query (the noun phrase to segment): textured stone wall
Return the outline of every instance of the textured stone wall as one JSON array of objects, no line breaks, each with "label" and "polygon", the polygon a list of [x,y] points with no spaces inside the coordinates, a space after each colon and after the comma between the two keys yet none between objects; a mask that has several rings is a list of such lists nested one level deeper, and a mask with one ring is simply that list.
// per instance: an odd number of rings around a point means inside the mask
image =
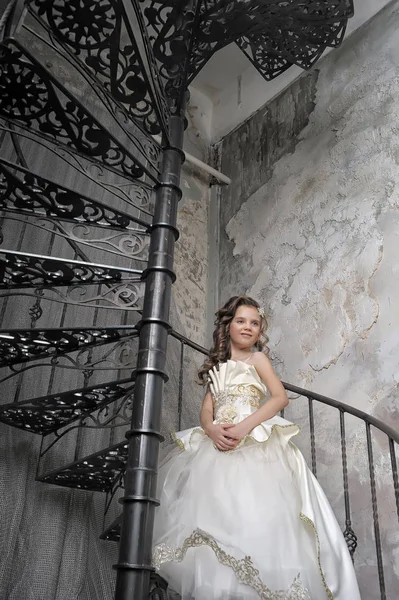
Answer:
[{"label": "textured stone wall", "polygon": [[[234,178],[230,187],[224,191],[221,209],[220,294],[222,302],[233,294],[246,292],[262,301],[270,317],[270,345],[276,369],[285,380],[346,402],[387,422],[394,427],[399,428],[398,391],[399,314],[397,309],[399,241],[399,2],[394,2],[321,62],[311,73],[305,74],[222,142],[222,171]],[[355,561],[364,600],[379,599],[364,425],[353,418],[347,420],[349,475],[353,528],[359,539]],[[383,434],[373,437],[384,564],[386,565],[387,597],[395,600],[399,583],[398,529],[389,459]],[[344,521],[339,421],[333,409],[315,408],[317,472],[342,525]],[[307,413],[303,399],[293,400],[286,415],[299,420],[304,428],[298,444],[309,458]]]},{"label": "textured stone wall", "polygon": [[197,343],[205,345],[207,280],[208,268],[208,217],[209,185],[207,179],[203,177],[201,173],[194,171],[188,164],[183,168],[181,185],[183,192],[183,197],[179,205],[178,220],[179,238],[176,245],[175,256],[175,269],[177,278],[173,288],[173,297],[176,310],[172,312],[172,322],[176,329]]}]

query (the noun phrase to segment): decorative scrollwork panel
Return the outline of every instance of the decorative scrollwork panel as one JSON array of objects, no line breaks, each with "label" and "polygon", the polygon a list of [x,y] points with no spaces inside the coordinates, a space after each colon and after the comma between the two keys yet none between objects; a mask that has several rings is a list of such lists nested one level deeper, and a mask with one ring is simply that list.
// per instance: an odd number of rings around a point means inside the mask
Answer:
[{"label": "decorative scrollwork panel", "polygon": [[107,492],[112,488],[114,482],[126,468],[128,446],[128,442],[123,442],[84,458],[84,459],[74,462],[52,472],[39,475],[38,480],[44,482],[62,486],[94,491]]},{"label": "decorative scrollwork panel", "polygon": [[41,217],[47,216],[53,218],[91,225],[120,229],[137,229],[136,220],[128,214],[122,211],[114,209],[98,201],[85,196],[42,177],[4,159],[0,158],[0,209],[8,211]]},{"label": "decorative scrollwork panel", "polygon": [[49,233],[68,243],[74,242],[80,249],[82,245],[86,247],[85,250],[92,250],[95,255],[99,249],[109,254],[130,259],[130,263],[133,269],[139,271],[143,263],[147,263],[149,239],[147,235],[141,230],[110,231],[110,230],[103,231],[98,227],[92,227],[86,224],[72,225],[61,220],[56,221],[50,218],[37,218],[26,220],[26,212],[21,215],[17,214],[7,214],[7,219],[8,223],[12,222],[31,227],[44,233]]},{"label": "decorative scrollwork panel", "polygon": [[56,329],[0,330],[0,367],[10,366],[35,359],[39,359],[51,356],[56,356],[96,346],[118,342],[124,337],[130,337],[137,334],[137,330],[133,327],[107,328],[97,328]]},{"label": "decorative scrollwork panel", "polygon": [[[0,407],[0,421],[9,425],[35,433],[45,435],[88,415],[97,410],[100,415],[105,413],[107,405],[131,393],[131,386],[127,390],[123,385],[127,383],[131,383],[131,379],[92,386],[37,398],[27,401],[10,403]],[[122,418],[126,418],[122,407]]]},{"label": "decorative scrollwork panel", "polygon": [[178,111],[188,82],[189,68],[192,45],[197,29],[198,22],[196,18],[202,0],[149,0],[138,0],[143,6],[143,12],[152,45],[155,58],[160,66],[160,73],[165,83],[165,90],[168,97],[172,112]]},{"label": "decorative scrollwork panel", "polygon": [[105,266],[97,264],[63,259],[53,259],[52,257],[29,254],[15,251],[0,250],[0,289],[23,288],[49,286],[53,287],[64,286],[75,286],[80,283],[87,285],[105,283],[126,283],[139,282],[142,274],[141,270]]},{"label": "decorative scrollwork panel", "polygon": [[301,2],[294,0],[273,0],[266,2],[259,0],[237,0],[230,2],[223,0],[199,0],[199,16],[195,25],[195,38],[189,55],[189,66],[183,62],[188,50],[178,23],[184,21],[181,17],[189,2],[177,2],[173,0],[140,0],[144,6],[143,12],[150,31],[156,59],[162,64],[161,73],[167,81],[176,83],[178,77],[173,70],[173,65],[180,64],[188,70],[188,83],[192,81],[215,52],[230,43],[235,42],[251,61],[265,79],[272,79],[294,64],[306,69],[310,68],[328,46],[335,47],[341,43],[345,30],[347,21],[353,14],[353,0],[305,0]]},{"label": "decorative scrollwork panel", "polygon": [[29,296],[36,299],[39,297],[43,300],[48,300],[55,303],[83,308],[94,308],[109,309],[121,311],[138,311],[142,310],[144,294],[144,283],[139,284],[127,282],[115,285],[102,285],[100,291],[91,291],[83,285],[78,285],[61,288],[49,287],[39,287],[33,291],[29,289],[20,290],[19,288],[13,289],[8,289],[0,294],[0,298]]},{"label": "decorative scrollwork panel", "polygon": [[45,69],[28,52],[14,41],[9,41],[0,47],[0,116],[12,121],[42,137],[61,145],[72,148],[77,152],[101,163],[128,178],[138,179],[144,176],[144,168],[130,151],[117,142],[109,131],[102,125]]},{"label": "decorative scrollwork panel", "polygon": [[114,99],[123,105],[132,119],[140,123],[148,134],[162,133],[168,136],[168,109],[162,83],[153,54],[139,4],[135,0],[126,2],[122,0],[72,0],[66,2],[55,2],[51,0],[29,0],[29,8],[64,46],[72,50],[86,68],[92,72]]},{"label": "decorative scrollwork panel", "polygon": [[[85,198],[80,189],[80,184],[84,182],[85,187],[90,186],[90,201],[93,197],[100,198],[106,198],[109,206],[111,198],[113,206],[110,210],[119,208],[123,215],[129,214],[133,221],[147,229],[153,212],[153,186],[144,181],[130,181],[120,174],[108,169],[106,165],[92,161],[63,146],[58,146],[49,140],[38,137],[15,125],[8,126],[0,122],[0,136],[6,134],[8,143],[12,143],[10,137],[29,151],[29,163],[32,163],[32,148],[36,148],[34,164],[25,169],[18,164],[18,173],[30,172],[35,185],[38,184],[40,190],[43,181],[47,191],[46,181],[60,189],[66,189],[68,194],[73,194],[80,198]],[[47,165],[52,165],[51,173],[56,172],[59,179],[63,179],[64,174],[68,174],[68,184],[53,181],[49,179]],[[31,179],[27,184],[24,177],[23,181],[29,188]]]}]

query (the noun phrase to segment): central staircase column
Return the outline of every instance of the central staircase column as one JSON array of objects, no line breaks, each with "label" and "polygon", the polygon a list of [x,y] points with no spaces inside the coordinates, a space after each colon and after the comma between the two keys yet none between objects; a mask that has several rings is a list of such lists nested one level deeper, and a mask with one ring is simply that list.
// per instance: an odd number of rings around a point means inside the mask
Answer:
[{"label": "central staircase column", "polygon": [[132,417],[132,427],[126,436],[129,440],[129,452],[125,480],[125,494],[123,500],[123,514],[118,563],[114,566],[117,570],[116,600],[142,600],[148,596],[150,574],[153,570],[151,558],[154,511],[158,503],[156,495],[157,466],[159,453],[163,384],[166,379],[165,367],[171,293],[171,287],[174,280],[173,266],[174,248],[178,233],[176,227],[178,203],[182,194],[179,184],[181,168],[184,158],[182,148],[185,123],[185,101],[179,112],[169,118],[169,141],[163,155],[161,183],[156,192],[154,216],[151,237],[148,266],[145,272],[146,284],[142,319],[139,325],[140,333],[137,370]]}]

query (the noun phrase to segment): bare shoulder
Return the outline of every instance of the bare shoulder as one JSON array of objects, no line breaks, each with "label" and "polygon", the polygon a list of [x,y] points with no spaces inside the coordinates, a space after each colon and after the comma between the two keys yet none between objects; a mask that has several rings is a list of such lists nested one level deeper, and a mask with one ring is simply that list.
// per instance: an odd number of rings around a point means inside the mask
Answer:
[{"label": "bare shoulder", "polygon": [[265,367],[271,367],[271,363],[269,359],[263,352],[257,351],[258,352],[254,352],[251,358],[251,362],[256,366]]},{"label": "bare shoulder", "polygon": [[276,374],[268,357],[264,353],[260,352],[254,352],[252,359],[252,363],[255,367],[258,374],[269,390],[272,395],[283,395],[285,398],[285,392],[282,384],[279,378]]}]

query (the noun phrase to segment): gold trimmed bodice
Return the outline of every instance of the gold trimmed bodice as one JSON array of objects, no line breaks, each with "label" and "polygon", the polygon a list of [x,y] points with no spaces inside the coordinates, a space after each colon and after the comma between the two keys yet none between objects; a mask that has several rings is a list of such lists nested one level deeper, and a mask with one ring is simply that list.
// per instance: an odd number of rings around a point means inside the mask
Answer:
[{"label": "gold trimmed bodice", "polygon": [[235,361],[229,360],[225,363],[222,363],[212,369],[209,373],[209,382],[214,404],[214,416],[216,422],[231,423],[238,422],[255,411],[260,407],[262,399],[266,396],[267,390],[260,378],[254,366],[240,361]]}]

